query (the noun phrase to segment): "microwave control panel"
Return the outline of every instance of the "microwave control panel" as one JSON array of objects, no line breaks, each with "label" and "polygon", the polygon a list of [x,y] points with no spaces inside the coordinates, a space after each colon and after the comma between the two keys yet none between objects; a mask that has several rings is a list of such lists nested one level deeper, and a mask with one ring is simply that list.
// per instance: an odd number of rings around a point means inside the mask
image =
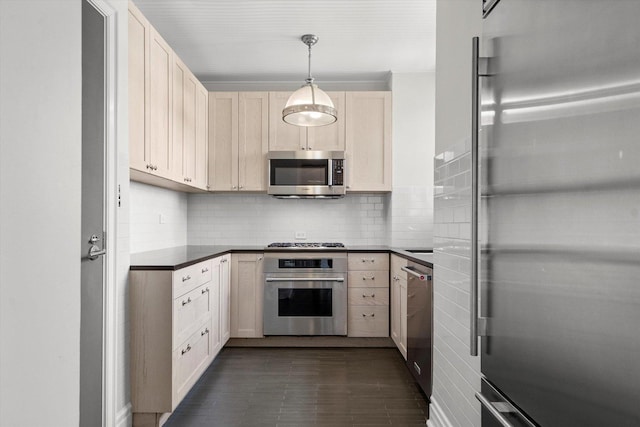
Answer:
[{"label": "microwave control panel", "polygon": [[342,159],[332,159],[333,166],[332,171],[332,185],[337,186],[344,186],[343,172],[344,160]]}]

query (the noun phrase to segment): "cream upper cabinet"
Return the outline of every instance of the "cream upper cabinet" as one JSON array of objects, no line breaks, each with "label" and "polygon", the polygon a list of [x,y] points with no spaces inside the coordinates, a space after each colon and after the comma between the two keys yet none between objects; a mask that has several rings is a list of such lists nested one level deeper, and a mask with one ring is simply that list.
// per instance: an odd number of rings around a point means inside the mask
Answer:
[{"label": "cream upper cabinet", "polygon": [[171,178],[171,147],[172,137],[171,133],[172,113],[172,83],[173,53],[171,49],[154,28],[150,26],[149,47],[149,66],[148,71],[149,79],[149,94],[148,98],[149,118],[148,144],[150,152],[150,161],[153,173],[166,178]]},{"label": "cream upper cabinet", "polygon": [[208,181],[208,91],[200,82],[196,80],[195,105],[195,166],[193,180],[190,184],[201,189],[207,189]]},{"label": "cream upper cabinet", "polygon": [[231,337],[244,338],[261,338],[263,334],[263,261],[263,253],[232,254],[231,281]]},{"label": "cream upper cabinet", "polygon": [[210,92],[209,97],[209,191],[266,191],[266,156],[268,148],[268,92]]},{"label": "cream upper cabinet", "polygon": [[130,168],[165,178],[171,178],[172,168],[171,126],[172,120],[172,83],[173,53],[168,45],[135,6],[130,3],[128,17],[129,43],[129,124]]},{"label": "cream upper cabinet", "polygon": [[184,83],[189,70],[176,54],[174,57],[173,78],[172,92],[173,108],[172,147],[173,170],[172,179],[178,182],[184,181],[185,177],[184,170],[184,157],[183,153],[184,147],[184,112],[185,108]]},{"label": "cream upper cabinet", "polygon": [[326,92],[331,99],[337,111],[337,120],[333,124],[324,126],[314,127],[307,128],[307,150],[334,151],[345,151],[345,92]]},{"label": "cream upper cabinet", "polygon": [[269,136],[268,143],[270,151],[286,151],[306,149],[306,130],[304,127],[294,126],[283,121],[282,116],[282,111],[286,103],[292,92],[269,92]]},{"label": "cream upper cabinet", "polygon": [[210,92],[209,97],[209,180],[209,191],[230,191],[237,190],[238,184],[238,92]]},{"label": "cream upper cabinet", "polygon": [[347,187],[348,191],[378,192],[392,190],[392,178],[391,174],[392,154],[391,142],[392,138],[392,101],[391,92],[346,92],[346,153]]},{"label": "cream upper cabinet", "polygon": [[267,165],[269,113],[268,106],[268,92],[240,92],[238,105],[239,109],[238,125],[239,123],[238,140],[238,189],[242,191],[266,191],[267,187],[266,180],[266,169]]},{"label": "cream upper cabinet", "polygon": [[129,2],[129,130],[131,179],[179,190],[192,191],[196,189],[205,190],[207,185],[208,139],[208,92],[132,2]]},{"label": "cream upper cabinet", "polygon": [[207,117],[208,105],[208,92],[178,57],[174,54],[173,81],[173,108],[173,131],[172,135],[173,171],[172,177],[174,181],[183,183],[190,186],[206,190],[207,182],[207,137],[208,121]]},{"label": "cream upper cabinet", "polygon": [[343,151],[345,147],[345,92],[327,92],[337,110],[338,116],[337,120],[334,124],[318,127],[302,127],[289,124],[283,121],[282,112],[292,92],[270,92],[269,97],[269,150],[274,151],[307,150],[334,151]]},{"label": "cream upper cabinet", "polygon": [[146,73],[148,66],[148,59],[146,53],[148,49],[148,23],[135,6],[130,6],[128,16],[128,28],[129,36],[128,47],[129,117],[129,133],[130,167],[139,170],[149,172],[148,165],[150,164],[148,151],[146,145],[146,135],[147,111],[145,107],[147,90],[145,86],[147,82]]}]

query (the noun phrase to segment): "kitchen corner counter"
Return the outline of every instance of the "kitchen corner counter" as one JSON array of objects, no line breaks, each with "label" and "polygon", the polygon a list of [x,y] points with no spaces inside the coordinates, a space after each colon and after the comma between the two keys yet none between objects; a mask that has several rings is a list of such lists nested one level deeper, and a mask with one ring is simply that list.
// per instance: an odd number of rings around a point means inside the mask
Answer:
[{"label": "kitchen corner counter", "polygon": [[[267,249],[263,246],[240,246],[206,245],[202,246],[189,245],[137,253],[131,253],[130,270],[178,270],[208,259],[230,253],[273,252],[282,252],[282,249],[274,248]],[[343,252],[394,253],[415,262],[428,266],[433,268],[433,255],[425,253],[432,249],[413,249],[408,250],[381,245],[373,245],[371,246],[348,246]],[[410,251],[421,251],[416,253]],[[306,252],[311,250],[302,250]]]},{"label": "kitchen corner counter", "polygon": [[238,253],[249,252],[263,252],[265,247],[259,246],[202,246],[188,245],[183,246],[131,254],[130,270],[178,270],[205,260],[215,257],[234,252]]}]

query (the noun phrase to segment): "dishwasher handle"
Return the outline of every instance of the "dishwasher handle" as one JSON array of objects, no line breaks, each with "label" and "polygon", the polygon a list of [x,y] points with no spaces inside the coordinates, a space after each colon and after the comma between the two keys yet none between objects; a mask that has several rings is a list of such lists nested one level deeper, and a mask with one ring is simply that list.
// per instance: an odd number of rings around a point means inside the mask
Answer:
[{"label": "dishwasher handle", "polygon": [[328,282],[326,281],[333,282],[344,282],[346,279],[339,277],[322,278],[314,277],[312,278],[294,277],[285,278],[281,277],[269,277],[265,278],[265,282],[302,282],[317,281]]},{"label": "dishwasher handle", "polygon": [[413,267],[405,266],[401,266],[401,270],[417,278],[421,281],[428,281],[432,280],[432,276],[418,271]]}]

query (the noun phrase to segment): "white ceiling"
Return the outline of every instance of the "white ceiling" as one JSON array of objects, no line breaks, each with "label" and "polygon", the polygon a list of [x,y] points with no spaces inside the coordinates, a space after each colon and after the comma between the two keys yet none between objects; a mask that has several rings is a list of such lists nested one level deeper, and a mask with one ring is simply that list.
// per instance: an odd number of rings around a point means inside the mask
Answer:
[{"label": "white ceiling", "polygon": [[302,84],[307,72],[307,47],[300,40],[301,35],[311,33],[319,36],[319,41],[312,49],[312,73],[319,85],[328,81],[387,81],[390,72],[427,72],[435,70],[435,22],[436,0],[134,0],[138,7],[200,80],[208,82],[259,81],[296,81]]}]

